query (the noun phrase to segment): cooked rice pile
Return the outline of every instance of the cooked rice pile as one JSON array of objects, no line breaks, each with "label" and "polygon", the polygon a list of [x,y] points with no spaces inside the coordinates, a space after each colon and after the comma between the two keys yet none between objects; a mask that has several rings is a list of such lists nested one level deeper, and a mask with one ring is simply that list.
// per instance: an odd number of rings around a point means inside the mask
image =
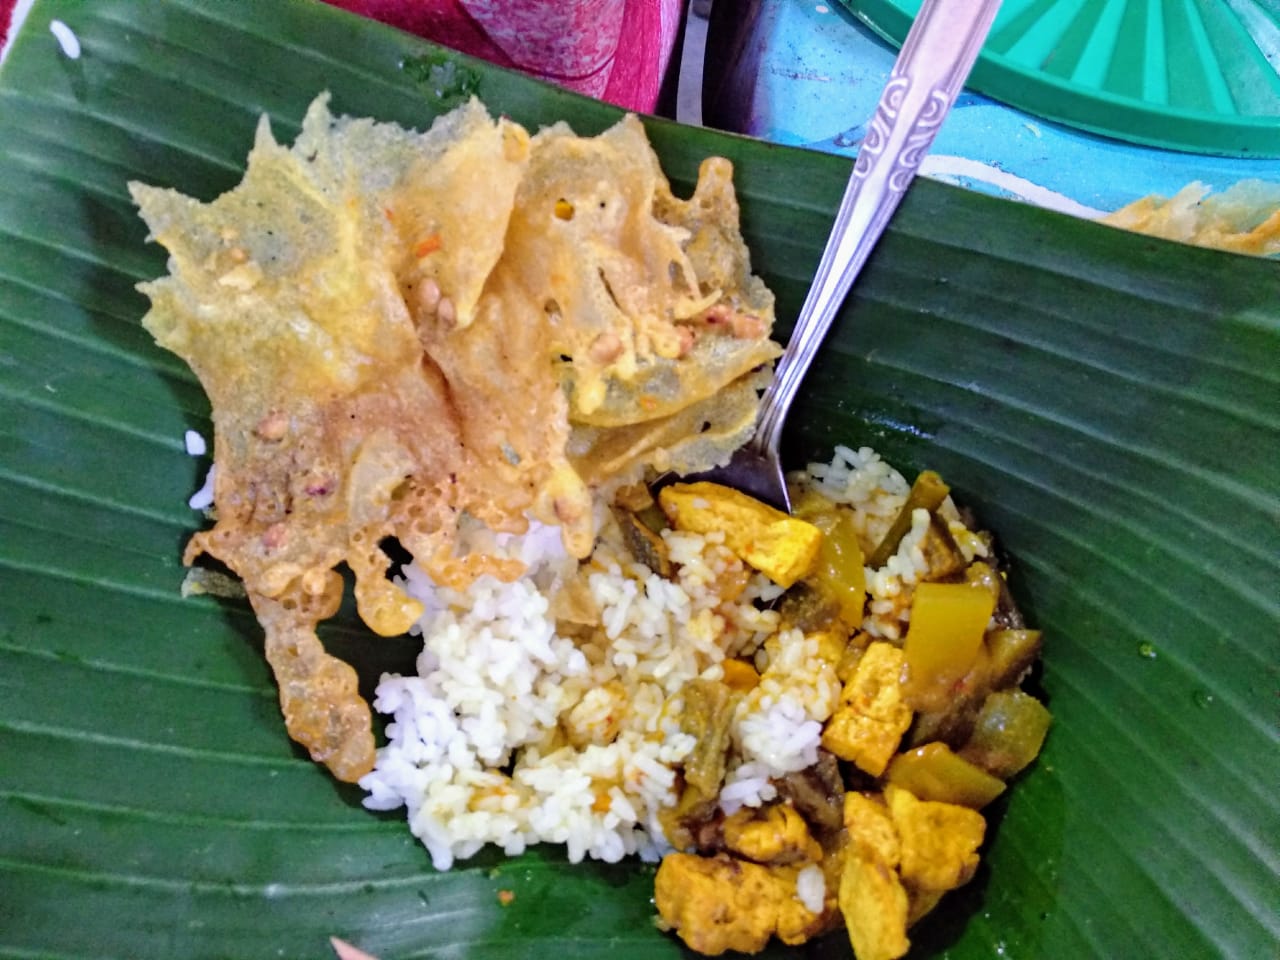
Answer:
[{"label": "cooked rice pile", "polygon": [[[818,653],[815,640],[796,629],[780,629],[779,614],[758,605],[782,592],[762,575],[749,570],[723,545],[724,535],[663,531],[677,577],[670,582],[631,558],[602,509],[602,538],[582,567],[565,555],[554,531],[545,527],[502,545],[530,567],[524,577],[507,584],[485,575],[464,592],[439,588],[411,564],[404,585],[427,609],[412,631],[425,641],[415,677],[383,676],[374,707],[393,718],[373,772],[362,779],[368,808],[387,810],[406,805],[411,828],[427,847],[437,868],[446,869],[490,842],[515,855],[534,842],[565,844],[570,861],[591,857],[613,862],[633,852],[652,860],[671,848],[657,819],[659,810],[675,802],[676,768],[695,746],[678,722],[681,689],[691,678],[721,679],[725,657],[754,655],[762,680],[737,706],[729,771],[720,798],[725,813],[775,798],[772,780],[815,763],[823,725],[835,709],[841,689],[832,667]],[[850,508],[867,553],[881,540],[906,500],[910,484],[871,450],[839,447],[831,464],[816,464],[795,480]],[[864,629],[873,636],[895,639],[904,634],[913,586],[926,568],[919,546],[929,515],[923,510],[886,565],[866,572],[869,604]],[[567,635],[557,630],[557,605],[588,596],[581,620],[597,614],[601,628]],[[967,561],[986,553],[985,543],[965,527],[949,499],[941,509]],[[729,582],[747,576],[746,589],[734,600],[723,599]]]}]

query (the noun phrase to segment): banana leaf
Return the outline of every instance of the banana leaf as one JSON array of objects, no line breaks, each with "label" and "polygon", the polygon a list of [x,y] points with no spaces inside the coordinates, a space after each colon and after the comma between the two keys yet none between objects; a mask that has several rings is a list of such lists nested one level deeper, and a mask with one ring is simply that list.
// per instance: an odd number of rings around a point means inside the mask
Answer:
[{"label": "banana leaf", "polygon": [[[652,870],[638,863],[569,865],[558,850],[537,849],[511,861],[489,853],[439,875],[399,817],[363,811],[358,790],[335,784],[285,738],[255,621],[242,601],[179,596],[181,547],[201,518],[185,505],[208,464],[183,452],[184,430],[210,431],[208,403],[184,364],[156,347],[138,323],[146,304],[133,285],[164,272],[164,257],[130,207],[124,183],[134,177],[209,199],[238,181],[258,114],[269,112],[279,138],[292,140],[310,98],[328,88],[338,111],[421,126],[471,93],[530,127],[566,118],[583,134],[609,126],[617,112],[311,2],[38,0],[0,73],[0,958],[324,957],[333,933],[384,957],[678,957],[683,947],[652,924]],[[914,932],[913,958],[1274,957],[1280,937],[1280,700],[1280,264],[1168,244],[928,182],[916,183],[855,290],[795,410],[786,455],[798,465],[840,443],[874,446],[905,471],[939,469],[1012,557],[1015,596],[1048,638],[1041,684],[1056,720],[1042,758],[995,807],[981,872]],[[848,161],[653,120],[648,128],[677,190],[689,190],[700,158],[717,152],[733,159],[755,265],[778,294],[782,334],[801,300],[849,169]],[[327,645],[359,666],[366,693],[382,670],[410,667],[413,643],[368,637],[348,609],[323,634]],[[78,34],[82,56],[62,56],[47,26],[56,17]],[[802,950],[813,957],[851,956],[839,931]]]}]

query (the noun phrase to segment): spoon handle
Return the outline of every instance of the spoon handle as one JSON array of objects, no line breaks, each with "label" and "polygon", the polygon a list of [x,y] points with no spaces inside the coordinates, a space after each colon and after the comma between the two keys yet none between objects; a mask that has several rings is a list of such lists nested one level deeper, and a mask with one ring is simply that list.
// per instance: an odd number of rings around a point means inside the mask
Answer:
[{"label": "spoon handle", "polygon": [[760,453],[776,453],[787,411],[834,317],[907,188],[970,71],[999,7],[999,0],[924,0],[897,58],[855,162],[826,247],[786,349],[776,366],[774,379],[762,399],[757,429],[750,446]]}]

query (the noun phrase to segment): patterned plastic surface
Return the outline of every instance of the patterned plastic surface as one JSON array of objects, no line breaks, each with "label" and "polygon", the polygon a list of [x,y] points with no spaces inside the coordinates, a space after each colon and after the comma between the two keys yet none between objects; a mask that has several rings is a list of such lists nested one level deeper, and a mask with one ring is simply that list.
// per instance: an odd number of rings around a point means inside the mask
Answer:
[{"label": "patterned plastic surface", "polygon": [[[1095,132],[1138,143],[1207,154],[1280,157],[1280,4],[1275,0],[1005,0],[970,82],[973,88],[1026,111]],[[921,0],[840,0],[845,6],[892,43],[902,42]]]},{"label": "patterned plastic surface", "polygon": [[[709,125],[781,143],[854,157],[868,131],[878,95],[888,79],[897,50],[843,6],[814,0],[737,0],[714,7],[708,31],[703,116]],[[1215,156],[1141,145],[1049,121],[967,89],[959,97],[919,171],[923,176],[1085,217],[1095,217],[1151,193],[1168,196],[1195,180],[1218,192],[1245,178],[1280,182],[1280,159]]]}]

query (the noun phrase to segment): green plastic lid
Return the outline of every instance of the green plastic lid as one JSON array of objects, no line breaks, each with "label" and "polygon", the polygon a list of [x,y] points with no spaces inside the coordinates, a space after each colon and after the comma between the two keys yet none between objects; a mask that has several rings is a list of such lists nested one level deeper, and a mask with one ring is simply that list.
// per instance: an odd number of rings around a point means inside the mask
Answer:
[{"label": "green plastic lid", "polygon": [[[1280,0],[1004,0],[968,86],[1020,109],[1097,133],[1137,143],[1199,153],[1252,157],[1280,157]],[[902,42],[922,0],[841,0],[856,15],[892,43]]]}]

